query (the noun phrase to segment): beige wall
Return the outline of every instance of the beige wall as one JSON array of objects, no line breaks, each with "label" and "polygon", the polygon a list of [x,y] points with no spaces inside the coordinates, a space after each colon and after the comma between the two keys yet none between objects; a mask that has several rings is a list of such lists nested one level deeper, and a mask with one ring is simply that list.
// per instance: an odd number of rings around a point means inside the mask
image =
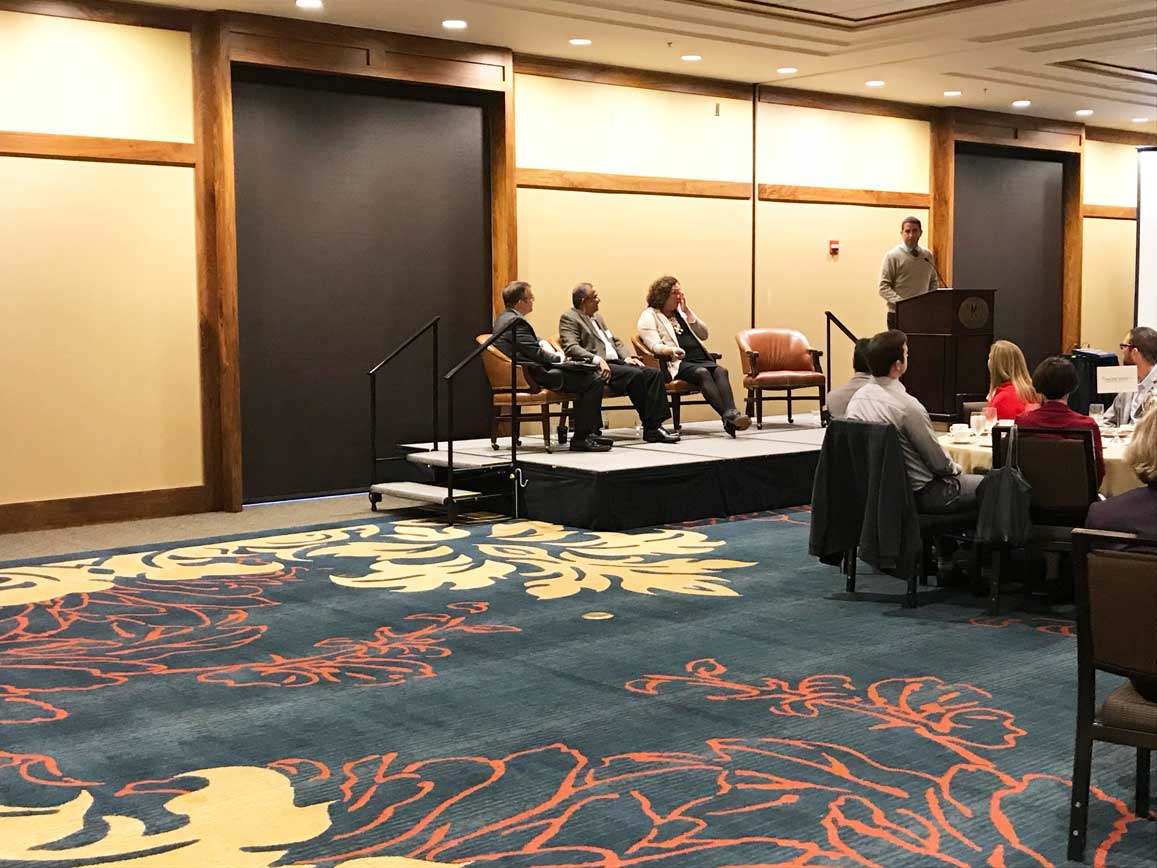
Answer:
[{"label": "beige wall", "polygon": [[1116,351],[1118,342],[1133,324],[1135,297],[1136,220],[1084,219],[1081,343],[1101,350]]},{"label": "beige wall", "polygon": [[193,141],[193,97],[190,37],[188,33],[0,11],[0,130],[186,142]]},{"label": "beige wall", "polygon": [[1083,158],[1083,201],[1088,204],[1135,207],[1137,203],[1137,150],[1132,146],[1086,140]]},{"label": "beige wall", "polygon": [[193,169],[14,158],[0,158],[0,226],[0,316],[4,337],[0,342],[0,407],[5,408],[0,443],[0,502],[8,503],[198,485],[203,481],[202,465]]},{"label": "beige wall", "polygon": [[517,75],[515,81],[517,162],[519,167],[588,172],[749,182],[751,175],[752,108],[751,102],[524,75]]},{"label": "beige wall", "polygon": [[793,106],[761,103],[759,108],[758,183],[925,193],[929,192],[930,126],[928,122]]},{"label": "beige wall", "polygon": [[[885,328],[885,305],[877,293],[882,254],[898,243],[899,223],[910,210],[859,206],[761,202],[757,213],[758,243],[757,251],[756,325],[793,328],[805,333],[814,348],[825,349],[825,310],[831,310],[857,337],[868,337]],[[833,326],[832,358],[825,357],[825,371],[831,366],[833,386],[851,378],[851,343]],[[840,239],[842,252],[836,258],[828,255],[828,240]],[[927,212],[915,211],[915,215],[926,221]]]},{"label": "beige wall", "polygon": [[[650,284],[665,273],[679,277],[693,309],[705,320],[711,332],[708,348],[724,355],[723,362],[732,372],[732,385],[741,393],[741,368],[733,334],[750,323],[750,202],[642,195],[610,194],[523,189],[519,191],[519,274],[534,285],[536,308],[529,318],[541,337],[557,334],[559,315],[571,305],[570,291],[580,280],[595,283],[603,300],[602,312],[611,328],[629,345]],[[706,408],[688,409],[685,419],[713,418]]]}]

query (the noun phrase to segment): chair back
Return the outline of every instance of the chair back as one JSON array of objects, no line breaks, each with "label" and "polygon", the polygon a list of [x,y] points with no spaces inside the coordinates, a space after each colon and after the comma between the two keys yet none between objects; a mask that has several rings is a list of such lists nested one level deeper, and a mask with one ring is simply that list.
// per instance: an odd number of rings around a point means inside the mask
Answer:
[{"label": "chair back", "polygon": [[740,330],[735,336],[742,358],[749,359],[748,353],[756,353],[753,369],[749,368],[748,373],[752,375],[773,371],[795,371],[812,372],[816,370],[809,342],[801,332],[789,329],[764,328]]},{"label": "chair back", "polygon": [[[491,344],[482,354],[483,366],[490,386],[493,393],[509,393],[511,380],[511,358]],[[517,391],[531,394],[535,394],[541,391],[541,387],[527,378],[523,367],[520,363],[517,367],[516,387]],[[490,338],[491,334],[481,334],[476,336],[476,343],[480,345]]]},{"label": "chair back", "polygon": [[1157,539],[1147,539],[1133,535],[1078,529],[1073,533],[1077,586],[1079,656],[1082,667],[1089,666],[1122,675],[1157,678]]},{"label": "chair back", "polygon": [[[1098,499],[1098,484],[1092,431],[1086,428],[1075,429],[1034,428],[1017,426],[1017,462],[1021,473],[1031,488],[1033,516],[1037,523],[1076,527],[1084,524],[1089,505]],[[993,467],[1003,466],[1006,457],[1008,428],[993,427]]]}]

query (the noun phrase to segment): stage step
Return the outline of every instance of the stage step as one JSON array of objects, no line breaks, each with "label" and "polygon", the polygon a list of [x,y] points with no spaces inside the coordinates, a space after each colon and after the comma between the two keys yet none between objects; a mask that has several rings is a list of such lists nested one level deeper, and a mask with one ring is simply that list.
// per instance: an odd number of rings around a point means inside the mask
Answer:
[{"label": "stage step", "polygon": [[[442,486],[411,482],[377,483],[369,488],[372,495],[391,496],[432,504],[443,505],[447,502],[447,488]],[[453,494],[455,501],[459,501],[482,497],[480,492],[455,488]]]},{"label": "stage step", "polygon": [[[501,457],[483,456],[465,453],[456,453],[454,457],[454,470],[487,469],[501,468],[510,464],[509,460]],[[407,461],[416,464],[434,467],[446,467],[448,463],[448,455],[444,450],[434,451],[418,452],[407,454]]]}]

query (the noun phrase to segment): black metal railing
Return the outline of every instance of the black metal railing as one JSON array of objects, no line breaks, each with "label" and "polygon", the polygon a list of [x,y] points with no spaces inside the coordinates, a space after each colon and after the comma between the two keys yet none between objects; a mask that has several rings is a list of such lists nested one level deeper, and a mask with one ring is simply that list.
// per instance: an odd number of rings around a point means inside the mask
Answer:
[{"label": "black metal railing", "polygon": [[458,374],[507,332],[512,332],[512,350],[510,354],[511,370],[510,388],[511,396],[511,451],[509,477],[512,483],[512,517],[517,518],[519,513],[519,492],[521,477],[517,462],[517,454],[520,429],[520,409],[517,386],[518,364],[516,358],[517,328],[531,328],[521,317],[516,317],[490,336],[443,376],[447,389],[447,497],[446,504],[452,522],[455,516],[453,452],[454,444],[454,429],[453,418],[454,408],[453,383]]},{"label": "black metal railing", "polygon": [[833,322],[841,332],[849,338],[854,345],[859,339],[830,311],[825,311],[826,323],[826,351],[828,360],[827,383],[827,389],[829,393],[832,388],[832,373],[833,363],[831,346],[832,328]]},{"label": "black metal railing", "polygon": [[404,460],[404,456],[392,456],[380,458],[377,451],[377,376],[380,370],[426,333],[432,331],[432,408],[431,412],[432,448],[436,451],[439,442],[438,429],[439,418],[438,359],[438,333],[440,317],[436,315],[366,373],[369,378],[370,400],[371,486],[377,482],[377,470],[379,463]]}]

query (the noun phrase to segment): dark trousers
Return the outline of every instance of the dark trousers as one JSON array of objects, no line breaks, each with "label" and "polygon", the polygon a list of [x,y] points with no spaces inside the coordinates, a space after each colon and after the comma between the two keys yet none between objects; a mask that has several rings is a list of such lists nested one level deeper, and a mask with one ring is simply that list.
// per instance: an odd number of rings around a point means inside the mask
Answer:
[{"label": "dark trousers", "polygon": [[633,365],[620,360],[607,360],[611,373],[608,385],[612,392],[627,396],[641,419],[644,429],[656,429],[670,414],[662,373],[658,369]]},{"label": "dark trousers", "polygon": [[604,382],[596,372],[565,370],[561,372],[562,378],[562,391],[575,394],[574,411],[574,435],[576,439],[584,439],[601,427],[601,412]]},{"label": "dark trousers", "polygon": [[897,313],[893,311],[888,311],[886,321],[887,329],[892,330],[897,328]]}]

